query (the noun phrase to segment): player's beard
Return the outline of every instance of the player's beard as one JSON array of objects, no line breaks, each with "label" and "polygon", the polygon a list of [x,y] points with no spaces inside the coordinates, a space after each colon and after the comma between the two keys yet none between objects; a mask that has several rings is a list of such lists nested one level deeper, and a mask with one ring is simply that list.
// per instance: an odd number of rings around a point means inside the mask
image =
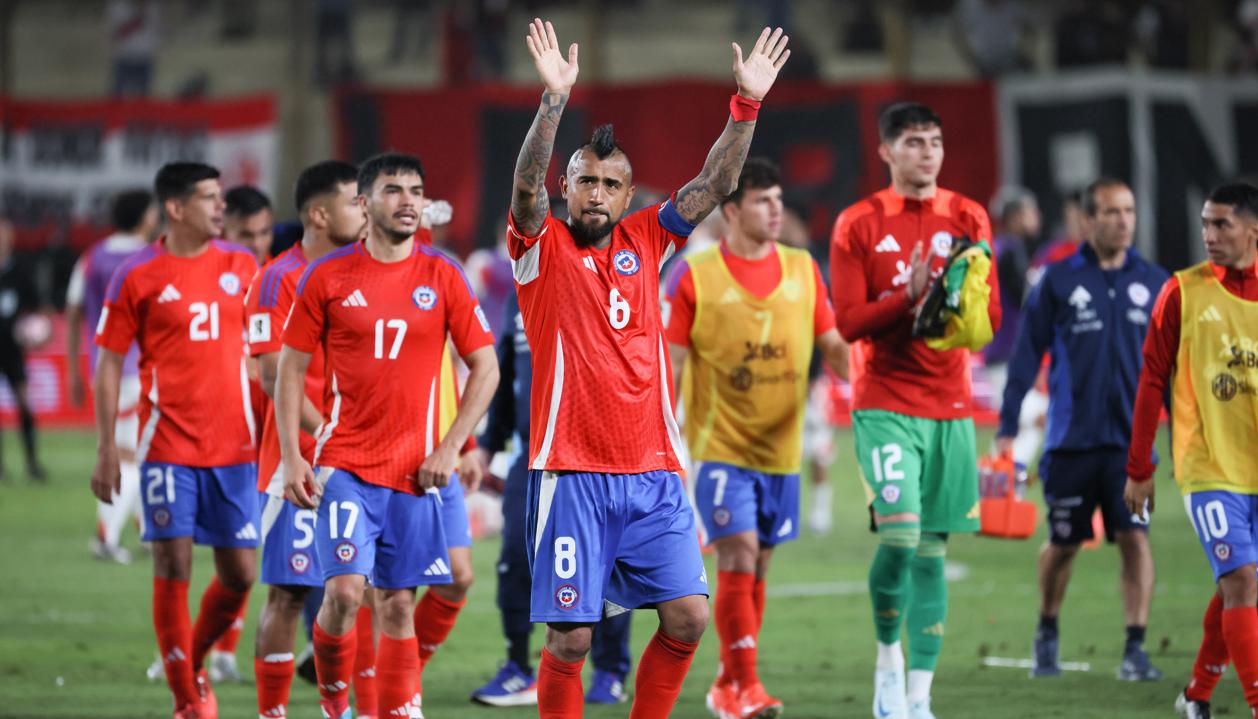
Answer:
[{"label": "player's beard", "polygon": [[612,232],[618,221],[614,221],[609,218],[607,222],[595,227],[575,219],[569,221],[569,228],[578,247],[585,248],[595,246]]}]

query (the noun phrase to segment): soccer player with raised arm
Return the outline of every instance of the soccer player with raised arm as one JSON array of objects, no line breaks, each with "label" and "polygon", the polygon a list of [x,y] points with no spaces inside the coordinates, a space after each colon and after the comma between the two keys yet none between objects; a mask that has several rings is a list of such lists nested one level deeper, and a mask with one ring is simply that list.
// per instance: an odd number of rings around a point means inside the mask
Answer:
[{"label": "soccer player with raised arm", "polygon": [[1143,363],[1136,395],[1125,494],[1128,510],[1139,515],[1154,509],[1154,467],[1150,459],[1164,398],[1169,392],[1174,470],[1186,511],[1212,569],[1218,590],[1208,606],[1203,624],[1205,633],[1189,683],[1175,703],[1181,717],[1196,719],[1210,716],[1209,700],[1230,659],[1235,666],[1248,706],[1258,709],[1258,586],[1254,573],[1258,557],[1258,458],[1253,451],[1258,432],[1258,334],[1251,334],[1258,325],[1258,187],[1237,182],[1212,189],[1201,211],[1201,232],[1208,260],[1175,273],[1158,294],[1143,351]]},{"label": "soccer player with raised arm", "polygon": [[669,365],[659,305],[659,267],[684,244],[693,227],[733,191],[751,142],[757,111],[789,54],[783,32],[765,29],[746,58],[734,43],[734,73],[739,92],[730,99],[731,116],[698,175],[664,202],[624,216],[635,189],[629,156],[615,143],[610,126],[603,126],[571,155],[559,184],[570,214],[566,222],[552,216],[545,180],[560,119],[578,74],[578,48],[571,44],[565,59],[551,24],[534,19],[526,42],[545,91],[516,163],[507,239],[521,310],[535,365],[531,409],[529,513],[526,529],[533,572],[531,619],[549,624],[538,675],[538,702],[541,717],[581,717],[584,704],[580,671],[591,644],[591,626],[603,616],[642,607],[656,607],[661,624],[639,662],[631,718],[662,718],[670,715],[708,618],[707,583],[691,512],[679,475],[685,455],[672,409]]},{"label": "soccer player with raised arm", "polygon": [[[216,168],[195,162],[174,162],[161,167],[155,179],[155,193],[167,217],[168,233],[121,265],[110,283],[96,337],[99,351],[94,382],[98,453],[90,487],[100,501],[110,502],[119,485],[119,450],[115,430],[124,357],[133,341],[139,346],[141,383],[140,426],[136,458],[140,466],[145,522],[143,539],[152,542],[154,565],[153,618],[166,678],[175,698],[175,718],[217,717],[216,703],[201,665],[212,643],[236,619],[256,575],[256,548],[259,541],[256,478],[255,420],[249,402],[244,347],[244,285],[258,269],[251,252],[216,238],[222,231],[224,202]],[[190,626],[187,599],[194,542],[214,547],[216,574],[203,596],[195,626]]]},{"label": "soccer player with raised arm", "polygon": [[[429,583],[424,574],[449,565],[437,490],[449,483],[465,441],[487,407],[499,376],[489,324],[458,264],[414,240],[425,201],[423,170],[418,158],[388,152],[365,161],[358,175],[358,190],[370,221],[366,239],[331,252],[310,265],[296,285],[294,304],[284,331],[276,384],[276,416],[286,497],[303,509],[317,509],[315,550],[325,583],[325,595],[313,633],[323,715],[337,719],[350,717],[348,690],[355,656],[355,621],[369,577],[375,592],[381,633],[376,657],[379,716],[407,716],[414,707],[420,655],[413,628],[414,586]],[[313,468],[301,455],[300,431],[306,372],[316,350],[323,350],[325,364],[322,424],[316,437]],[[455,419],[443,437],[440,433],[440,373],[448,335],[471,371]]]},{"label": "soccer player with raised arm", "polygon": [[815,344],[831,368],[843,378],[848,374],[847,347],[839,335],[820,270],[808,251],[778,244],[784,218],[779,170],[770,162],[753,158],[745,163],[736,190],[720,204],[730,232],[717,245],[682,259],[669,275],[664,311],[674,377],[680,380],[685,434],[694,468],[693,480],[696,505],[708,542],[715,546],[718,570],[715,615],[721,657],[717,679],[707,694],[708,708],[719,718],[765,719],[780,716],[784,705],[766,692],[757,673],[757,644],[763,617],[767,569],[775,547],[799,536],[799,491],[803,422],[807,403],[809,367]]},{"label": "soccer player with raised arm", "polygon": [[[262,424],[257,489],[261,493],[262,581],[270,587],[258,623],[254,664],[259,717],[285,717],[294,669],[293,647],[305,597],[313,587],[322,587],[323,580],[314,547],[315,513],[285,501],[274,409],[268,400]],[[303,170],[296,182],[295,205],[303,226],[302,239],[266,265],[255,275],[246,298],[249,351],[258,363],[261,385],[268,398],[274,397],[283,326],[292,308],[296,285],[309,263],[359,239],[367,218],[357,196],[357,167],[335,160],[317,163]],[[321,422],[324,387],[324,361],[321,349],[316,348],[305,376],[305,400],[301,403],[299,416],[301,456],[308,462],[313,460],[314,436]]]},{"label": "soccer player with raised arm", "polygon": [[[945,263],[955,237],[966,236],[975,242],[992,240],[988,217],[980,204],[936,184],[944,155],[941,118],[924,104],[902,103],[889,106],[879,118],[879,156],[890,167],[891,185],[843,211],[836,221],[831,246],[831,284],[837,325],[862,369],[853,377],[852,417],[858,461],[873,499],[872,510],[879,542],[868,577],[877,637],[874,714],[879,719],[931,719],[930,688],[941,647],[947,608],[944,560],[948,534],[979,530],[977,465],[968,350],[936,351],[911,334],[917,307]],[[1000,310],[996,273],[991,272],[988,312],[993,330],[999,326]],[[907,694],[900,634],[907,618],[909,651]]]}]

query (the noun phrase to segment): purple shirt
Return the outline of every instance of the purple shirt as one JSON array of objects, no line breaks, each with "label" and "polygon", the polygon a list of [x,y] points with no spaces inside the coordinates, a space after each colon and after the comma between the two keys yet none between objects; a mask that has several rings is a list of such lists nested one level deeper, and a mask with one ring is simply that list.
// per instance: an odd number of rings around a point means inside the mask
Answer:
[{"label": "purple shirt", "polygon": [[[90,365],[95,370],[98,349],[92,338],[100,321],[107,288],[114,273],[126,260],[146,246],[145,242],[137,236],[118,233],[106,238],[96,244],[84,254],[76,265],[67,292],[67,305],[80,305],[83,309],[88,336],[87,341]],[[138,348],[133,342],[124,359],[123,376],[133,376],[138,374]]]}]

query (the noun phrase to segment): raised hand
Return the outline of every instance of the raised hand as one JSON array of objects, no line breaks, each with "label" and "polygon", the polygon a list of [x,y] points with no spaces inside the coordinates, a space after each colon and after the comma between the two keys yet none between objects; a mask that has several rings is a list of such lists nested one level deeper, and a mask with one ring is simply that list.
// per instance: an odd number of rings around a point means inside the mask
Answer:
[{"label": "raised hand", "polygon": [[567,95],[576,81],[578,74],[578,47],[576,43],[569,45],[567,60],[561,53],[556,35],[551,23],[535,18],[529,27],[529,35],[526,42],[539,76],[547,91]]},{"label": "raised hand", "polygon": [[[745,97],[758,101],[762,101],[772,86],[781,68],[790,55],[790,51],[786,47],[789,39],[780,27],[771,31],[766,27],[762,32],[745,60],[740,45],[731,42],[734,53],[733,69],[739,93]],[[575,44],[571,55],[575,59]]]}]

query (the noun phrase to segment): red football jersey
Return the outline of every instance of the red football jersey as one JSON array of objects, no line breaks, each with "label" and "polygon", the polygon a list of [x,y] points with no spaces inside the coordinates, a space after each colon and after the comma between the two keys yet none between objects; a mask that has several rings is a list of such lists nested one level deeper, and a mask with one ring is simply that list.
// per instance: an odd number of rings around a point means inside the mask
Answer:
[{"label": "red football jersey", "polygon": [[123,355],[134,340],[139,348],[142,394],[139,406],[140,426],[137,453],[139,461],[161,462],[198,467],[217,467],[256,461],[256,422],[252,412],[244,346],[245,322],[244,299],[245,284],[257,270],[256,260],[244,247],[216,239],[197,257],[178,257],[167,252],[164,237],[128,260],[115,274],[106,295],[105,307],[96,332],[96,344]]},{"label": "red football jersey", "polygon": [[322,347],[325,359],[324,421],[316,441],[315,464],[350,471],[366,482],[416,494],[415,473],[440,442],[440,389],[442,357],[449,335],[461,356],[494,343],[489,324],[459,265],[438,251],[415,242],[413,255],[401,262],[385,263],[370,257],[363,243],[354,243],[311,263],[296,286],[296,296],[283,336],[284,344],[309,354]]},{"label": "red football jersey", "polygon": [[[925,200],[907,199],[887,188],[846,209],[837,219],[831,245],[831,284],[837,325],[843,337],[853,344],[854,368],[852,383],[852,409],[880,409],[929,419],[954,419],[972,416],[969,351],[961,349],[938,352],[912,336],[913,315],[906,294],[911,254],[918,241],[929,256],[933,278],[941,274],[955,235],[991,242],[991,229],[986,213],[979,204],[955,192],[938,188],[935,197]],[[988,277],[991,288],[988,311],[994,331],[1000,324],[1000,306],[995,267]]]},{"label": "red football jersey", "polygon": [[[271,261],[256,274],[246,297],[249,352],[254,357],[280,351],[282,344],[282,331],[293,303],[296,285],[307,267],[308,261],[302,250],[301,245],[297,243]],[[280,450],[275,421],[273,401],[264,395],[264,412],[258,452],[258,489],[282,496],[282,481],[276,474],[280,461]],[[323,399],[324,360],[322,348],[315,348],[305,379],[305,392],[316,407],[320,407]],[[299,436],[302,456],[312,463],[315,444],[314,437],[302,431]]]},{"label": "red football jersey", "polygon": [[530,237],[519,234],[511,220],[507,237],[522,315],[534,362],[531,402],[530,465],[531,469],[632,474],[660,470],[680,471],[684,454],[670,396],[670,369],[660,309],[659,272],[664,261],[683,246],[691,229],[668,202],[627,215],[612,231],[610,245],[603,249],[578,247],[566,223],[548,215],[538,234]]}]

